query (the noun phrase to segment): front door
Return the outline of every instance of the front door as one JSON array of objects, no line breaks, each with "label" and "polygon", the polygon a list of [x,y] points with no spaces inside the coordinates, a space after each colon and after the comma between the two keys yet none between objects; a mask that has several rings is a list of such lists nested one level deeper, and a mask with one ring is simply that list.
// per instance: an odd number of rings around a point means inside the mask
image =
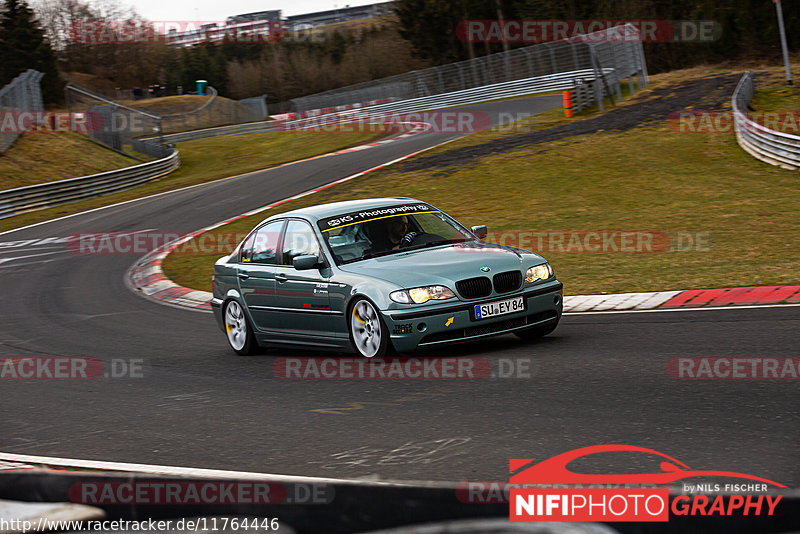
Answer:
[{"label": "front door", "polygon": [[332,332],[331,310],[328,294],[328,269],[296,270],[292,264],[292,258],[302,255],[321,255],[319,244],[310,224],[301,220],[289,220],[285,230],[282,249],[282,262],[276,269],[276,301],[281,309],[286,310],[281,317],[282,331],[291,335],[331,336]]}]

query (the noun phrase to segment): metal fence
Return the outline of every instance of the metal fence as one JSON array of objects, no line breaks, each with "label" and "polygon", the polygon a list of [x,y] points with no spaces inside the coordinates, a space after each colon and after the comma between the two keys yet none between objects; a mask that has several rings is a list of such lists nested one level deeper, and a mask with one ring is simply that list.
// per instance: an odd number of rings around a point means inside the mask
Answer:
[{"label": "metal fence", "polygon": [[165,113],[161,114],[162,122],[162,133],[166,134],[182,132],[219,126],[257,121],[262,121],[267,118],[266,95],[237,101],[217,98],[217,91],[212,87],[207,87],[211,94],[209,100],[196,109],[189,111],[182,111],[175,113]]},{"label": "metal fence", "polygon": [[159,138],[152,138],[147,140],[154,141],[159,141],[165,144],[174,144],[194,140],[233,135],[264,132],[273,130],[273,121],[259,121],[240,124],[203,129],[164,135]]},{"label": "metal fence", "polygon": [[[35,70],[29,69],[15,78],[0,90],[0,113],[3,117],[7,113],[26,112],[39,112],[44,110],[40,86],[40,81],[44,74]],[[18,128],[7,129],[3,127],[0,131],[0,153],[4,153],[22,133]]]},{"label": "metal fence", "polygon": [[773,130],[759,124],[748,117],[747,111],[755,91],[752,70],[742,76],[732,96],[732,107],[737,141],[742,148],[754,157],[767,163],[791,170],[800,169],[800,136],[790,134]]},{"label": "metal fence", "polygon": [[507,82],[537,79],[566,72],[592,70],[592,79],[599,82],[594,89],[602,107],[602,95],[616,94],[618,98],[622,97],[621,83],[627,78],[631,88],[644,86],[647,82],[647,71],[639,32],[633,25],[627,24],[564,41],[537,44],[455,63],[402,74],[345,87],[295,99],[278,105],[273,113],[302,110],[331,108],[342,105],[379,99],[410,100],[493,86]]},{"label": "metal fence", "polygon": [[162,121],[160,116],[117,102],[108,99],[87,89],[69,83],[65,88],[65,99],[69,113],[85,114],[85,120],[86,130],[77,133],[83,133],[104,145],[116,150],[122,151],[131,147],[133,139],[138,137],[160,135],[162,128]]},{"label": "metal fence", "polygon": [[188,110],[186,100],[165,100],[146,110],[137,108],[124,102],[117,102],[84,88],[70,84],[64,89],[69,112],[86,114],[87,131],[83,132],[104,145],[117,150],[125,150],[133,147],[133,140],[140,138],[151,138],[154,143],[163,144],[167,142],[161,138],[167,134],[203,129],[223,125],[244,123],[254,121],[263,121],[267,116],[266,100],[265,96],[236,101],[218,98],[216,90],[210,86],[208,98],[200,105]]}]

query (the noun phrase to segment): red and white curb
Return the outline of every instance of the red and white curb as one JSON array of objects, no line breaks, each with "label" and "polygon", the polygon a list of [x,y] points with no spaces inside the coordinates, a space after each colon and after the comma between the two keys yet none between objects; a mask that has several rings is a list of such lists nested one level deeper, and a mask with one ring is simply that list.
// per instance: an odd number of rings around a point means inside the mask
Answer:
[{"label": "red and white curb", "polygon": [[426,123],[397,123],[400,124],[409,124],[414,126],[409,131],[391,138],[354,147],[345,149],[325,155],[333,155],[354,152],[389,143],[415,135],[426,131],[432,127]]},{"label": "red and white curb", "polygon": [[640,310],[662,310],[764,305],[793,304],[800,304],[800,286],[761,286],[730,288],[653,292],[568,296],[564,298],[564,310],[570,312],[589,312]]},{"label": "red and white curb", "polygon": [[385,98],[383,99],[373,100],[365,102],[342,105],[331,107],[293,112],[270,116],[273,119],[279,121],[287,121],[332,114],[344,111],[357,110],[363,108],[392,102],[395,98]]}]

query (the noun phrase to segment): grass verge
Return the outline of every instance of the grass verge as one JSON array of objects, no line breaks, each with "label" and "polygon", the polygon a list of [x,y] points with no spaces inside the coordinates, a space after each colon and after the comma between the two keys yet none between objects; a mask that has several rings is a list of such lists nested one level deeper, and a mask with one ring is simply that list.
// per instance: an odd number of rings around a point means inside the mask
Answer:
[{"label": "grass verge", "polygon": [[[178,144],[182,167],[166,177],[122,192],[28,213],[0,220],[0,231],[7,230],[58,217],[178,188],[263,169],[323,154],[367,142],[385,136],[384,132],[374,131],[326,133],[294,132],[275,132],[205,139]],[[96,147],[100,150],[125,158],[115,153]],[[131,160],[127,165],[139,163]]]},{"label": "grass verge", "polygon": [[0,190],[8,189],[103,172],[138,164],[138,161],[102,147],[77,134],[62,132],[32,132],[21,135],[14,143],[0,158]]}]

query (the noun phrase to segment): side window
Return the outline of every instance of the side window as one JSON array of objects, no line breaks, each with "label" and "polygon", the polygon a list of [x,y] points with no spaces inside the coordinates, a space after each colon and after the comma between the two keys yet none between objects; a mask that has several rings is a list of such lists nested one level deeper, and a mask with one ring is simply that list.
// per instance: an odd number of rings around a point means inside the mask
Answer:
[{"label": "side window", "polygon": [[283,221],[276,221],[268,224],[259,229],[248,237],[242,248],[242,254],[241,261],[246,262],[266,264],[277,264],[277,246]]},{"label": "side window", "polygon": [[320,251],[316,237],[310,225],[304,221],[292,220],[288,222],[283,243],[283,264],[288,265],[292,265],[292,261],[294,257],[302,255],[319,255]]},{"label": "side window", "polygon": [[246,263],[251,261],[252,255],[252,248],[256,233],[257,232],[252,232],[246,239],[241,248],[240,255],[240,262]]}]

